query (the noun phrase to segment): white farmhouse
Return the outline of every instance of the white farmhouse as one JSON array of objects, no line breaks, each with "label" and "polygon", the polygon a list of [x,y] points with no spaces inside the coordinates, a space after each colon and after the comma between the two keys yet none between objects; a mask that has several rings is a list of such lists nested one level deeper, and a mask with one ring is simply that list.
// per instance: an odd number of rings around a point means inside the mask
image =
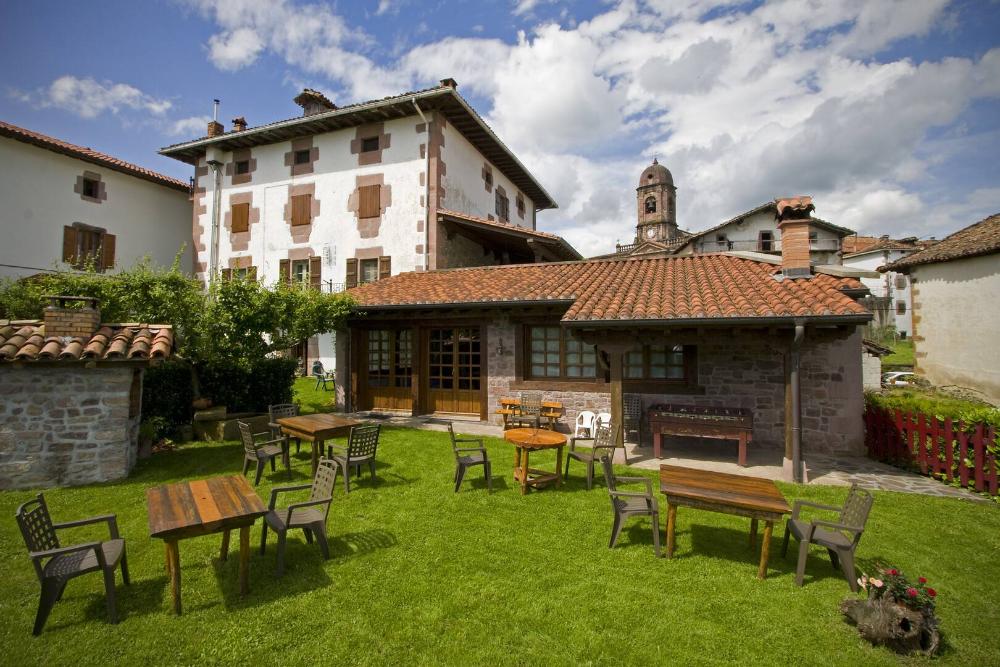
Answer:
[{"label": "white farmhouse", "polygon": [[158,265],[169,266],[183,247],[182,267],[190,266],[190,235],[191,207],[188,184],[100,152],[0,121],[0,234],[8,241],[0,245],[0,276],[25,276],[66,267],[59,262],[78,268],[89,264],[102,271],[118,266],[128,266],[147,255]]},{"label": "white farmhouse", "polygon": [[[444,79],[437,87],[340,108],[319,92],[307,89],[293,100],[302,108],[301,116],[249,128],[243,118],[234,119],[231,132],[212,120],[207,137],[164,148],[161,153],[195,166],[193,245],[195,273],[207,283],[217,276],[251,275],[267,283],[297,280],[334,292],[404,272],[495,264],[575,259],[581,256],[560,237],[536,230],[536,211],[557,206],[549,194],[458,93],[454,79]],[[329,369],[335,361],[333,334],[304,341],[296,352],[306,369],[318,358]]]}]

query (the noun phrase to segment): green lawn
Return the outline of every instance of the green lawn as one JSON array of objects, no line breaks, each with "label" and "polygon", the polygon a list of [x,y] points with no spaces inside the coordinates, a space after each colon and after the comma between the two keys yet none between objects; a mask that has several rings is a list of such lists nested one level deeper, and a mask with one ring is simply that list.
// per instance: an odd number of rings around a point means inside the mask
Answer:
[{"label": "green lawn", "polygon": [[293,390],[293,400],[300,404],[300,410],[302,414],[310,414],[320,412],[332,412],[334,408],[333,402],[335,397],[332,383],[327,383],[328,389],[316,388],[316,379],[309,376],[295,379]]},{"label": "green lawn", "polygon": [[[333,557],[327,562],[297,534],[289,539],[287,576],[276,580],[273,540],[266,555],[251,557],[251,594],[242,600],[237,593],[237,558],[218,561],[219,535],[181,542],[184,616],[172,616],[161,542],[148,539],[144,490],[154,484],[238,472],[242,453],[236,443],[189,444],[144,462],[130,479],[118,484],[48,491],[47,498],[57,521],[115,510],[128,545],[133,585],[118,587],[122,621],[117,627],[105,624],[101,577],[92,575],[72,582],[39,639],[30,635],[39,589],[13,518],[16,506],[33,495],[28,492],[0,492],[0,556],[5,564],[4,594],[0,599],[0,636],[7,647],[3,664],[410,664],[793,664],[896,665],[894,654],[867,646],[841,618],[836,606],[849,590],[818,549],[812,553],[805,587],[793,585],[794,558],[780,558],[780,531],[772,544],[772,570],[767,581],[756,580],[756,555],[748,551],[745,519],[684,509],[678,512],[678,552],[672,561],[654,559],[648,521],[629,523],[616,550],[607,549],[612,514],[603,484],[587,493],[578,467],[566,487],[519,495],[510,478],[511,449],[499,439],[486,441],[495,466],[494,493],[489,495],[477,470],[458,495],[451,492],[452,457],[445,433],[386,428],[379,451],[379,481],[373,486],[366,478],[347,496],[338,487],[328,522]],[[946,645],[938,664],[973,665],[998,664],[1000,580],[1000,510],[993,504],[880,492],[858,555],[867,569],[876,561],[890,562],[912,576],[925,575],[937,589]],[[844,488],[782,486],[787,495],[836,504],[844,498]],[[307,478],[306,451],[295,459],[296,482]],[[267,499],[270,484],[286,482],[281,471],[261,483],[260,496]],[[89,529],[78,529],[68,543],[97,534]]]},{"label": "green lawn", "polygon": [[883,366],[904,366],[912,368],[915,360],[914,353],[914,342],[910,339],[894,341],[889,346],[894,352],[882,358],[882,362]]}]

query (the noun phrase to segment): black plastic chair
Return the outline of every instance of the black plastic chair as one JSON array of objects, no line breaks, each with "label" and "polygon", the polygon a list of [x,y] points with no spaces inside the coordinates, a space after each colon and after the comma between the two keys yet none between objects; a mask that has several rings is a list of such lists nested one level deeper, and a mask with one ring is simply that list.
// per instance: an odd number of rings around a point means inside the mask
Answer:
[{"label": "black plastic chair", "polygon": [[[307,542],[311,544],[314,534],[324,559],[329,559],[329,550],[326,532],[326,524],[332,499],[332,493],[335,483],[338,464],[334,461],[327,459],[320,459],[313,483],[278,487],[272,488],[269,507],[262,530],[260,553],[265,554],[268,527],[278,536],[277,575],[283,577],[286,538],[288,530],[302,529]],[[311,489],[308,500],[292,504],[280,509],[276,508],[278,494],[303,490]]]},{"label": "black plastic chair", "polygon": [[[570,460],[577,460],[587,465],[587,489],[592,490],[595,462],[605,455],[613,456],[615,447],[614,442],[614,433],[611,425],[596,425],[592,428],[595,432],[593,437],[574,437],[570,438],[565,467],[564,478],[568,478]],[[591,442],[593,446],[577,449],[577,442]]]},{"label": "black plastic chair", "polygon": [[[610,499],[615,515],[609,549],[614,547],[620,534],[623,522],[628,519],[635,516],[650,516],[652,521],[652,529],[655,557],[661,557],[658,515],[658,506],[657,501],[653,494],[652,483],[650,479],[645,477],[630,477],[616,476],[613,471],[611,459],[605,455],[601,459]],[[617,490],[618,483],[644,483],[646,488],[645,493]]]},{"label": "black plastic chair", "polygon": [[[104,577],[108,619],[113,624],[118,623],[115,588],[115,569],[121,564],[123,583],[130,585],[125,542],[119,535],[115,514],[105,515],[61,523],[52,522],[43,494],[38,494],[35,499],[22,504],[16,511],[16,518],[41,586],[40,599],[33,630],[34,635],[40,634],[54,604],[61,599],[69,579],[92,572],[102,572]],[[76,527],[104,522],[108,524],[110,539],[106,541],[94,541],[65,547],[61,546],[56,531],[60,529]]]},{"label": "black plastic chair", "polygon": [[[276,440],[285,436],[277,420],[283,418],[297,416],[300,414],[300,405],[295,403],[269,405],[269,427],[271,431],[271,437]],[[296,454],[300,452],[301,438],[295,438],[296,450]]]},{"label": "black plastic chair", "polygon": [[[787,554],[789,540],[792,535],[800,542],[799,555],[796,574],[796,584],[802,587],[810,543],[826,547],[834,569],[840,567],[853,593],[858,591],[854,560],[855,550],[864,531],[873,501],[871,493],[853,484],[842,507],[831,506],[800,500],[794,502],[791,518],[787,522],[783,540],[782,557]],[[839,512],[838,522],[815,519],[809,521],[799,518],[802,507]]]},{"label": "black plastic chair", "polygon": [[256,474],[254,485],[258,485],[266,463],[270,462],[271,470],[275,471],[275,459],[280,456],[286,468],[289,479],[291,478],[291,473],[288,449],[289,449],[288,440],[286,436],[258,442],[257,436],[270,436],[269,432],[253,434],[248,423],[241,421],[237,421],[244,449],[243,476],[247,474],[251,463],[256,464]]},{"label": "black plastic chair", "polygon": [[380,432],[380,424],[356,426],[351,428],[347,449],[339,451],[332,446],[328,447],[328,457],[337,462],[343,471],[345,491],[350,493],[350,474],[352,467],[360,479],[361,464],[367,464],[372,481],[376,480],[375,465],[377,449]]},{"label": "black plastic chair", "polygon": [[518,409],[512,417],[512,424],[517,427],[529,427],[540,428],[542,404],[542,397],[541,393],[535,392],[522,392],[520,395]]},{"label": "black plastic chair", "polygon": [[[454,476],[455,492],[458,492],[468,468],[479,465],[483,466],[488,489],[491,494],[492,489],[491,474],[491,465],[484,444],[484,440],[480,438],[457,438],[454,432],[453,425],[449,422],[448,429],[456,462],[456,467]],[[464,447],[460,445],[475,443],[476,447]]]}]

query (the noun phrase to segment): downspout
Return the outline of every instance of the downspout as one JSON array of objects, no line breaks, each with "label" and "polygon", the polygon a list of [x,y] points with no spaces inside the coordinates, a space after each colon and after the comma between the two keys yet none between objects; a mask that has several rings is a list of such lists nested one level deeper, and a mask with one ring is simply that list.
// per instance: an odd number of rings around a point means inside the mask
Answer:
[{"label": "downspout", "polygon": [[800,388],[800,352],[805,333],[805,326],[801,324],[796,324],[791,349],[790,360],[791,422],[793,482],[802,483],[803,479],[801,448],[801,411]]},{"label": "downspout", "polygon": [[209,279],[209,285],[213,284],[216,280],[216,275],[218,271],[219,241],[219,234],[218,230],[220,211],[221,171],[222,163],[216,160],[210,160],[207,164],[212,168],[214,173],[212,218],[211,225],[210,244]]},{"label": "downspout", "polygon": [[429,255],[430,251],[429,244],[429,233],[431,222],[430,181],[431,176],[429,168],[431,149],[431,131],[430,124],[414,97],[411,101],[421,119],[424,124],[427,135],[425,153],[425,228],[424,233],[425,237],[424,248],[424,271],[429,270]]}]

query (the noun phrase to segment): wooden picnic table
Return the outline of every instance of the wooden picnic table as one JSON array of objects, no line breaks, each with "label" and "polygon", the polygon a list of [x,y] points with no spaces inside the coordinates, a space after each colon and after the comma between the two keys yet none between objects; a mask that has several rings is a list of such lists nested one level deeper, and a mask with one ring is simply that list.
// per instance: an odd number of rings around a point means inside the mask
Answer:
[{"label": "wooden picnic table", "polygon": [[[563,449],[567,441],[566,436],[550,430],[530,428],[518,428],[505,431],[504,436],[507,441],[515,445],[514,479],[520,484],[521,494],[525,494],[528,486],[537,488],[554,482],[557,487],[561,484]],[[557,449],[555,473],[529,467],[529,452],[553,448]]]},{"label": "wooden picnic table", "polygon": [[[509,428],[513,417],[520,414],[520,400],[517,398],[504,397],[499,399],[500,408],[495,413],[503,417],[505,431]],[[541,403],[542,409],[539,416],[547,420],[549,430],[555,430],[555,426],[559,418],[563,417],[564,411],[564,407],[561,402],[553,401],[544,401]]]},{"label": "wooden picnic table", "polygon": [[311,443],[312,449],[311,459],[313,477],[317,470],[324,442],[333,438],[348,435],[352,427],[365,424],[365,422],[341,416],[323,413],[308,415],[302,415],[280,418],[276,422],[285,434]]},{"label": "wooden picnic table", "polygon": [[766,575],[773,524],[791,511],[785,498],[772,480],[661,464],[660,469],[660,490],[666,497],[668,506],[666,534],[667,558],[672,558],[675,544],[674,535],[677,506],[683,506],[751,518],[749,540],[751,549],[755,549],[758,521],[766,521],[757,577],[763,580]]},{"label": "wooden picnic table", "polygon": [[738,440],[738,464],[746,467],[748,443],[752,440],[753,414],[749,410],[737,408],[661,404],[651,406],[647,412],[647,420],[653,435],[654,457],[661,458],[662,435],[691,436],[718,439]]},{"label": "wooden picnic table", "polygon": [[179,540],[213,533],[222,532],[223,536],[220,558],[225,561],[228,555],[230,531],[238,528],[240,532],[239,586],[241,596],[249,593],[249,546],[250,528],[257,519],[267,513],[268,509],[243,476],[228,476],[172,484],[149,488],[146,493],[150,536],[165,540],[167,569],[170,576],[174,611],[178,616],[181,612]]}]

